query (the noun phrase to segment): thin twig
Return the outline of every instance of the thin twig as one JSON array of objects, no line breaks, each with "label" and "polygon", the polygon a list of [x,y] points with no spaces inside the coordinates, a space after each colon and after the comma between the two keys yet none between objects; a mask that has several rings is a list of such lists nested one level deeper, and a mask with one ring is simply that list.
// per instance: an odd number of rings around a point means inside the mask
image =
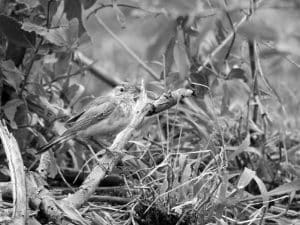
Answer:
[{"label": "thin twig", "polygon": [[[91,15],[98,13],[96,12],[104,8],[111,7],[112,9],[114,5],[112,4],[101,4],[101,5],[92,11],[87,15],[86,19],[89,19]],[[135,6],[124,4],[117,4],[118,7],[124,7],[129,8],[142,10],[146,12],[148,12],[148,11],[137,6]]]},{"label": "thin twig", "polygon": [[91,65],[84,66],[76,71],[72,73],[66,75],[62,75],[58,76],[51,81],[51,83],[54,83],[61,80],[70,78],[74,76],[79,75],[85,71],[90,69],[93,65],[94,64],[89,64]]}]

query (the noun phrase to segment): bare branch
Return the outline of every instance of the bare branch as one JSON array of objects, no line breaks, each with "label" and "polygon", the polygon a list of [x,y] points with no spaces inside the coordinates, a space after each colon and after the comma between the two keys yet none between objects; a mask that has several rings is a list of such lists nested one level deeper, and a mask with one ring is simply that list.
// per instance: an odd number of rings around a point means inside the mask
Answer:
[{"label": "bare branch", "polygon": [[25,224],[27,217],[27,197],[25,175],[23,162],[19,147],[17,142],[13,135],[9,132],[7,128],[3,122],[0,122],[0,137],[4,150],[6,154],[9,166],[11,179],[11,183],[13,184],[12,190],[13,196],[13,219],[11,224]]},{"label": "bare branch", "polygon": [[74,62],[78,64],[82,64],[87,67],[86,69],[88,70],[96,77],[112,87],[114,87],[121,83],[121,80],[116,78],[117,77],[112,76],[99,66],[96,66],[94,61],[86,56],[82,53],[78,51],[77,50],[74,54]]}]

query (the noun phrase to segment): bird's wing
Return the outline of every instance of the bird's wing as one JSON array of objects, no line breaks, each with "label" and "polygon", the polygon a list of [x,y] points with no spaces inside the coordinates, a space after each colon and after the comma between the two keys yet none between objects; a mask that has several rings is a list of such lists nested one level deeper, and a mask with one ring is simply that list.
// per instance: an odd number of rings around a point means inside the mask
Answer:
[{"label": "bird's wing", "polygon": [[81,110],[75,114],[70,118],[66,121],[66,124],[69,128],[75,122],[80,119],[81,116],[86,112],[92,108],[111,101],[111,98],[108,96],[101,96],[96,98],[90,102]]},{"label": "bird's wing", "polygon": [[114,110],[117,106],[116,102],[112,99],[108,97],[98,97],[87,105],[83,110],[72,117],[67,121],[69,127],[62,135],[55,139],[51,141],[47,144],[41,147],[37,153],[38,154],[42,153],[46,151],[55,145],[62,143],[66,141],[75,137],[78,131],[84,130],[98,122],[108,117]]},{"label": "bird's wing", "polygon": [[117,106],[116,102],[110,101],[106,101],[105,103],[99,104],[95,104],[82,113],[77,117],[76,121],[72,123],[68,130],[64,132],[65,133],[61,136],[67,136],[73,133],[75,133],[79,131],[84,130],[104,119],[108,117],[114,110]]},{"label": "bird's wing", "polygon": [[71,133],[67,134],[69,135],[64,135],[52,140],[47,144],[39,148],[39,149],[36,154],[40,154],[45,152],[54,146],[65,142],[66,141],[70,139],[72,139],[75,134]]}]

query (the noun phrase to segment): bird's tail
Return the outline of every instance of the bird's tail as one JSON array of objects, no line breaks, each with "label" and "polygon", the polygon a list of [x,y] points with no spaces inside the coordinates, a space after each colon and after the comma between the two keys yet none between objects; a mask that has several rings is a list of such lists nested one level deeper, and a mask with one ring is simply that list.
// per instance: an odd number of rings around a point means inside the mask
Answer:
[{"label": "bird's tail", "polygon": [[73,133],[68,133],[70,134],[64,134],[57,138],[51,141],[47,144],[43,146],[40,148],[39,149],[36,154],[40,154],[45,152],[49,150],[51,148],[56,145],[61,144],[71,139],[75,136]]}]

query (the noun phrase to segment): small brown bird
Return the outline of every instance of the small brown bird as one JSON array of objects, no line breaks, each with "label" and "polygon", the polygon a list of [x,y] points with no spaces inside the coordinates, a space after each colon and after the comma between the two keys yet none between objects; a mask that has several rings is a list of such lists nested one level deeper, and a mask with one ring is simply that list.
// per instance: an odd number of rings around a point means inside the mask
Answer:
[{"label": "small brown bird", "polygon": [[107,96],[100,96],[91,101],[83,110],[76,114],[67,121],[66,124],[68,128],[63,134],[46,145],[42,146],[37,153],[38,154],[45,152],[55,145],[63,143],[78,136],[82,138],[93,137],[100,137],[112,139],[128,125],[131,119],[134,105],[135,105],[135,99],[139,96],[140,90],[136,86],[126,83],[116,86]]}]

